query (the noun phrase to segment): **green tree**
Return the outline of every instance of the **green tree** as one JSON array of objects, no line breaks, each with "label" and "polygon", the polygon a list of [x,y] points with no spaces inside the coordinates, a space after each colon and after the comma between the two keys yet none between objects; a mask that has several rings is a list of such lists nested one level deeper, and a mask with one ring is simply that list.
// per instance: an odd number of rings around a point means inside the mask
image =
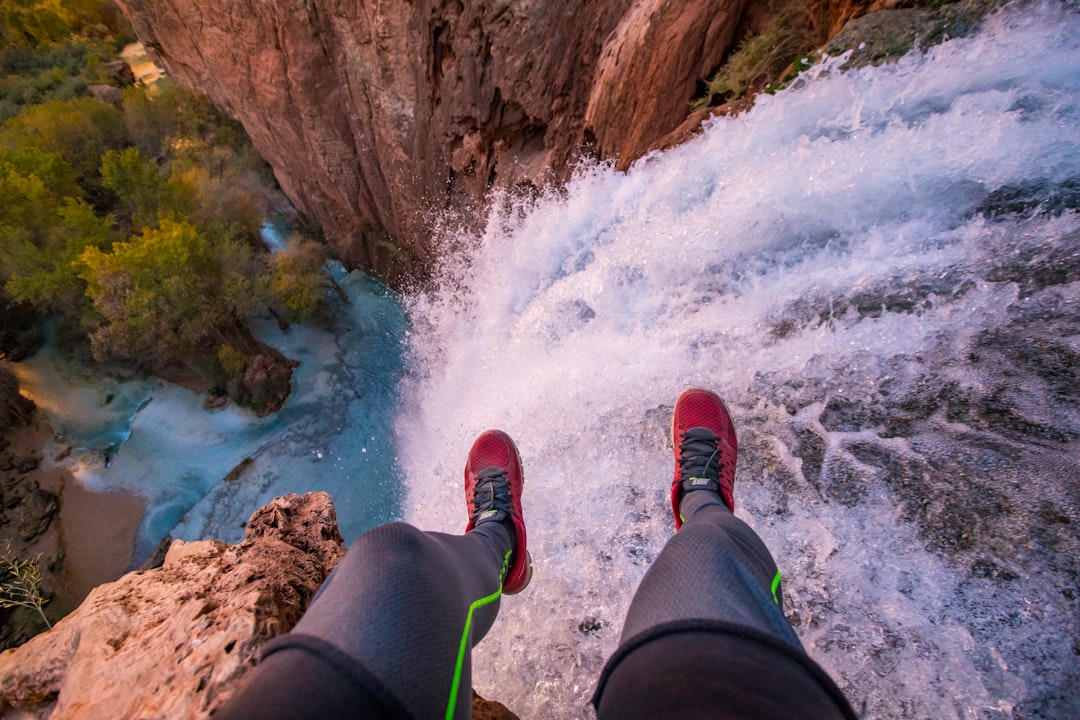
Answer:
[{"label": "green tree", "polygon": [[130,219],[135,227],[156,227],[162,199],[167,181],[155,163],[147,158],[137,148],[128,148],[122,151],[111,150],[102,155],[101,170],[102,184],[117,195],[118,201],[117,211],[123,217]]},{"label": "green tree", "polygon": [[87,97],[80,97],[68,101],[54,100],[26,108],[15,117],[0,125],[0,150],[19,150],[34,148],[58,155],[70,164],[84,189],[94,192],[100,186],[99,171],[101,156],[109,149],[122,149],[126,144],[126,132],[121,114],[116,108]]},{"label": "green tree", "polygon": [[147,229],[141,237],[114,244],[110,252],[89,247],[83,255],[88,294],[105,323],[91,335],[92,350],[97,358],[115,357],[130,360],[151,371],[163,371],[196,364],[201,355],[216,358],[218,349],[236,336],[264,297],[262,264],[249,246],[233,241],[213,241],[191,223],[162,220],[158,230]]},{"label": "green tree", "polygon": [[12,45],[21,45],[36,47],[43,44],[61,41],[72,33],[72,26],[61,12],[38,3],[23,2],[19,0],[0,0],[0,10],[4,21],[0,33],[0,40],[5,48]]},{"label": "green tree", "polygon": [[272,257],[269,288],[272,301],[284,309],[285,318],[291,322],[301,322],[317,319],[327,311],[323,298],[327,283],[325,247],[313,241],[306,241]]},{"label": "green tree", "polygon": [[[167,208],[180,213],[186,212],[190,219],[212,236],[220,238],[255,238],[260,227],[263,214],[261,204],[254,194],[241,179],[230,175],[216,176],[203,167],[193,167],[182,172],[174,170],[170,179],[170,194]],[[188,199],[192,205],[186,206],[182,203]]]},{"label": "green tree", "polygon": [[[163,89],[151,95],[144,86],[136,85],[122,90],[122,112],[130,140],[137,149],[149,158],[160,158],[171,143],[171,139],[175,134],[175,116],[172,105],[167,100],[170,93]],[[159,81],[159,85],[164,85],[166,81]]]},{"label": "green tree", "polygon": [[35,239],[29,232],[15,228],[0,228],[0,234],[3,238],[5,261],[9,256],[13,271],[5,287],[16,301],[29,302],[43,309],[76,318],[81,315],[86,303],[82,256],[87,248],[108,248],[115,237],[111,227],[111,217],[99,218],[84,201],[67,198],[55,214],[55,224]]},{"label": "green tree", "polygon": [[82,191],[77,182],[77,177],[71,165],[58,154],[47,152],[36,147],[29,147],[15,151],[0,151],[0,176],[6,176],[12,173],[23,176],[35,176],[41,180],[52,195],[59,198],[68,197],[78,198],[82,196]]},{"label": "green tree", "polygon": [[101,23],[108,19],[106,15],[107,0],[0,0],[0,48],[20,45],[34,47],[63,41],[73,33],[81,31],[87,26]]},{"label": "green tree", "polygon": [[82,253],[88,247],[107,248],[114,240],[111,217],[100,217],[78,196],[81,192],[70,166],[57,155],[30,148],[24,150],[0,152],[0,281],[15,300],[32,303],[40,308],[77,317],[87,306],[84,283],[80,278]]}]

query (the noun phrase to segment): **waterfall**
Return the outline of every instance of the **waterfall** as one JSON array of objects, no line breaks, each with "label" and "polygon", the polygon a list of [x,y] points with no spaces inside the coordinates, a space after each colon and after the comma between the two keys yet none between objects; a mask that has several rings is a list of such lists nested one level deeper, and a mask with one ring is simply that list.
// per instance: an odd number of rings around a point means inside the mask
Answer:
[{"label": "waterfall", "polygon": [[667,499],[673,464],[667,430],[674,398],[688,385],[711,387],[728,400],[741,438],[735,511],[761,534],[784,572],[788,615],[811,655],[832,674],[864,717],[1071,717],[1080,713],[1077,498],[1080,484],[1080,216],[1080,17],[1064,5],[1046,4],[997,15],[977,36],[949,41],[886,66],[841,72],[842,58],[822,63],[795,85],[738,116],[713,119],[701,137],[619,173],[604,165],[582,168],[567,188],[530,203],[501,198],[481,235],[453,237],[434,287],[404,299],[411,324],[396,432],[407,519],[423,528],[459,532],[466,522],[460,473],[472,439],[487,427],[502,427],[518,441],[525,468],[524,509],[536,575],[524,594],[503,600],[500,619],[474,653],[475,687],[528,718],[590,718],[587,701],[605,658],[614,650],[633,589],[673,531]]}]

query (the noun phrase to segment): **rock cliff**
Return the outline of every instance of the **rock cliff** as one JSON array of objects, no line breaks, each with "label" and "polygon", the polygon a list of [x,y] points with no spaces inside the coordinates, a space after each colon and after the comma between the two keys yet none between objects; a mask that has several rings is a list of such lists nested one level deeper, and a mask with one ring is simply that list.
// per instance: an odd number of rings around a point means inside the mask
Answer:
[{"label": "rock cliff", "polygon": [[[248,0],[117,0],[151,53],[176,77],[206,92],[221,108],[241,121],[296,207],[320,224],[336,253],[349,265],[365,267],[392,281],[432,265],[433,216],[449,211],[456,222],[475,223],[490,188],[527,188],[567,178],[582,151],[627,166],[682,123],[700,82],[720,64],[732,46],[762,22],[773,5],[739,0],[498,0],[482,3],[453,0],[384,0],[375,4],[349,0],[307,0],[302,3],[271,3]],[[809,7],[830,30],[866,8],[867,0],[815,0]]]},{"label": "rock cliff", "polygon": [[[253,513],[242,544],[230,545],[210,540],[172,543],[161,568],[130,574],[95,589],[75,612],[25,644],[0,656],[0,715],[8,717],[92,720],[96,718],[203,718],[234,694],[245,680],[265,642],[294,627],[326,576],[345,553],[331,498],[322,492],[281,497]],[[499,704],[476,698],[473,713],[478,717],[506,720],[516,717]]]}]

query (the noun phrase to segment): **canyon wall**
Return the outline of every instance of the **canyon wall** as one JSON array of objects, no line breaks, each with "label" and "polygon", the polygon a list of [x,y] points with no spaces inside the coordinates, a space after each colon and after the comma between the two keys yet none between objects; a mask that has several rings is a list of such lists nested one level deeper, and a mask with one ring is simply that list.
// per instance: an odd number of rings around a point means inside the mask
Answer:
[{"label": "canyon wall", "polygon": [[[490,188],[531,188],[567,178],[583,152],[627,166],[685,120],[689,101],[735,43],[768,15],[771,5],[744,0],[497,0],[481,3],[458,0],[308,0],[286,3],[245,0],[117,0],[151,53],[174,76],[208,94],[225,112],[241,121],[296,207],[321,226],[333,249],[350,267],[363,267],[392,282],[421,273],[433,263],[434,218],[454,218],[451,223],[475,223]],[[826,1],[813,9],[830,25],[861,10],[860,2]]]}]

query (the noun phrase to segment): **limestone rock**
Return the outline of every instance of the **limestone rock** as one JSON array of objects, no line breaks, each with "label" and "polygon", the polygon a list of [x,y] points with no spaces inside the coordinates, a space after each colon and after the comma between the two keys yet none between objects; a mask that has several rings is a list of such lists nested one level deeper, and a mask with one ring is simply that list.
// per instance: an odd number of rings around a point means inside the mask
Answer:
[{"label": "limestone rock", "polygon": [[848,51],[852,53],[844,67],[856,67],[879,64],[897,59],[915,47],[928,48],[948,38],[962,37],[971,33],[978,27],[983,17],[1001,4],[999,0],[959,0],[958,2],[925,8],[892,7],[900,3],[886,2],[874,7],[875,11],[851,20],[824,46],[824,51],[835,56]]},{"label": "limestone rock", "polygon": [[518,716],[511,711],[504,705],[496,701],[486,700],[474,691],[472,701],[472,716],[473,720],[518,720]]},{"label": "limestone rock", "polygon": [[35,482],[28,490],[18,506],[17,530],[20,537],[24,542],[30,542],[47,531],[59,509],[59,503],[56,495],[40,488]]},{"label": "limestone rock", "polygon": [[[233,546],[210,540],[195,542],[173,541],[161,567],[127,574],[118,581],[95,588],[79,608],[47,632],[0,656],[0,716],[49,719],[204,718],[236,693],[244,683],[263,645],[295,625],[325,578],[345,553],[332,501],[325,492],[279,497],[251,515],[243,543]],[[517,716],[502,705],[473,694],[474,717],[498,720],[515,720]]]},{"label": "limestone rock", "polygon": [[[433,266],[439,225],[479,225],[491,189],[535,190],[547,183],[566,180],[583,155],[615,160],[623,169],[649,151],[693,132],[673,133],[689,116],[689,103],[734,47],[762,26],[785,3],[756,3],[743,0],[498,0],[465,3],[458,0],[383,0],[377,3],[337,0],[275,3],[246,0],[117,0],[151,56],[177,78],[206,92],[220,108],[243,124],[294,205],[321,226],[336,255],[351,267],[361,266],[394,283]],[[830,38],[848,21],[872,9],[910,4],[897,0],[790,0],[804,2],[815,23]]]},{"label": "limestone rock", "polygon": [[259,649],[271,638],[293,627],[328,573],[344,552],[331,499],[324,493],[280,497],[253,515],[244,541],[235,547],[214,541],[174,542],[161,569],[128,574],[116,582],[97,587],[76,611],[57,624],[54,629],[0,656],[0,711],[7,705],[28,717],[72,718],[201,717],[230,697],[253,665]]},{"label": "limestone rock", "polygon": [[120,108],[122,95],[120,89],[112,85],[96,84],[86,87],[92,97],[100,102],[111,105]]}]

